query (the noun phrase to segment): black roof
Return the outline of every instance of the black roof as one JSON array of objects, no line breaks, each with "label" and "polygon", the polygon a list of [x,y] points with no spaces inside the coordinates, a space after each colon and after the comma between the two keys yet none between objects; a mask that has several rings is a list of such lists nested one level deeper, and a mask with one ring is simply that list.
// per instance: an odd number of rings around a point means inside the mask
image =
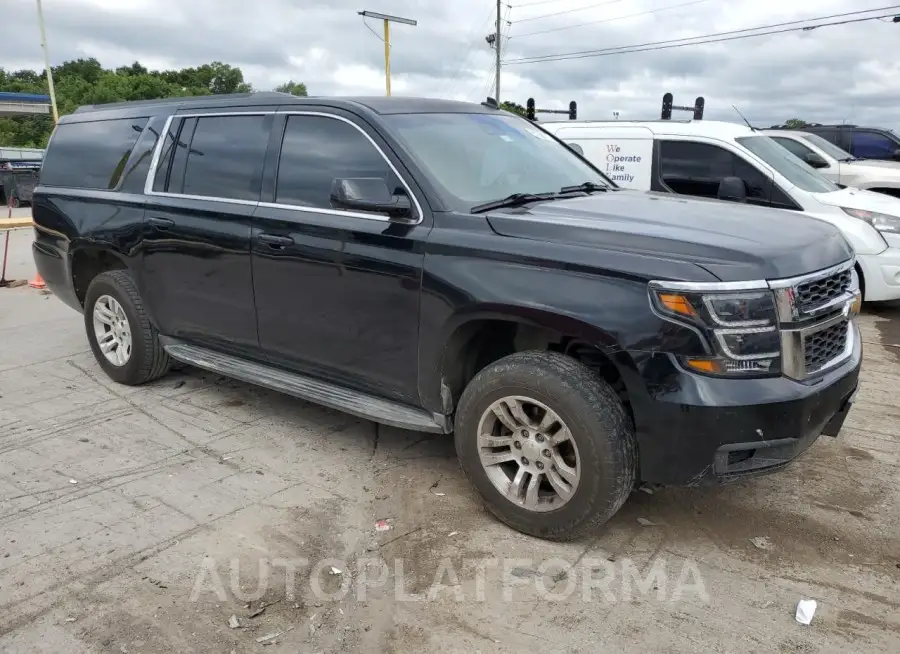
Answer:
[{"label": "black roof", "polygon": [[182,108],[197,109],[231,108],[288,105],[322,105],[348,109],[364,107],[377,114],[426,113],[490,113],[498,110],[481,104],[439,99],[396,96],[300,97],[278,92],[257,92],[250,93],[179,97],[81,106],[73,114],[80,115],[97,112],[132,112],[137,109],[152,113],[161,112],[175,112]]}]

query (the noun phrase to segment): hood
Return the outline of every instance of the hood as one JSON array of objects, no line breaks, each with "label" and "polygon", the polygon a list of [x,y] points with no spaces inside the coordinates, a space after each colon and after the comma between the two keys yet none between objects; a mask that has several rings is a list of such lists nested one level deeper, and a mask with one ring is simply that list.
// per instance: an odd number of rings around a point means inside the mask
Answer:
[{"label": "hood", "polygon": [[843,162],[853,167],[878,168],[882,168],[888,171],[900,173],[900,161],[892,160],[864,159]]},{"label": "hood", "polygon": [[792,212],[713,200],[691,199],[664,194],[616,191],[577,198],[536,203],[528,207],[497,210],[486,216],[490,225],[499,235],[593,247],[600,249],[655,256],[697,264],[723,281],[737,281],[784,278],[805,274],[843,262],[853,256],[852,248],[833,225]]},{"label": "hood", "polygon": [[873,178],[894,181],[900,180],[900,161],[890,161],[882,160],[867,159],[845,162],[841,162],[842,173],[845,172],[849,174],[860,175],[864,175],[869,178]]},{"label": "hood", "polygon": [[826,205],[877,212],[900,217],[900,199],[882,193],[854,188],[846,188],[834,192],[813,194],[816,200]]}]

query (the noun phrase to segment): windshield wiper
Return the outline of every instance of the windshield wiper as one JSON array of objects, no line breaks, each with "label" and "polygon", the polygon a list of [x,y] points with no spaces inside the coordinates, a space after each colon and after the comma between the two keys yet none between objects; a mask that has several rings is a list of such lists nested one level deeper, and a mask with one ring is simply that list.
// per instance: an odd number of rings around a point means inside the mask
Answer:
[{"label": "windshield wiper", "polygon": [[565,186],[561,188],[559,192],[563,194],[578,192],[584,192],[589,194],[593,192],[606,191],[611,190],[608,186],[589,181],[579,185]]},{"label": "windshield wiper", "polygon": [[470,211],[472,213],[480,213],[500,208],[513,207],[517,207],[532,202],[553,199],[559,196],[555,193],[550,192],[537,194],[527,193],[514,193],[502,199],[491,201],[473,206]]}]

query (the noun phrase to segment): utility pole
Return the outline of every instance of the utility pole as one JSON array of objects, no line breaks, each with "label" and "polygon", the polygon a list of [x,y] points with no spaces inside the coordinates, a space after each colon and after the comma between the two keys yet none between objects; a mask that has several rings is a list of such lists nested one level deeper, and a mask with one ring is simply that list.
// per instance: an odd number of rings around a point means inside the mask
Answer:
[{"label": "utility pole", "polygon": [[396,22],[413,26],[417,26],[417,21],[410,19],[368,11],[357,12],[360,16],[382,20],[383,22],[383,33],[385,64],[385,74],[386,96],[391,96],[390,44],[390,22]]},{"label": "utility pole", "polygon": [[52,114],[55,126],[59,119],[52,73],[49,56],[41,0],[37,0],[37,9],[41,36],[42,48],[44,53],[46,72],[48,80],[49,94],[51,101]]},{"label": "utility pole", "polygon": [[501,4],[502,0],[496,0],[496,20],[495,43],[496,66],[495,77],[495,99],[498,104],[501,102],[500,97],[500,81],[501,59],[501,42],[502,38],[501,33]]}]

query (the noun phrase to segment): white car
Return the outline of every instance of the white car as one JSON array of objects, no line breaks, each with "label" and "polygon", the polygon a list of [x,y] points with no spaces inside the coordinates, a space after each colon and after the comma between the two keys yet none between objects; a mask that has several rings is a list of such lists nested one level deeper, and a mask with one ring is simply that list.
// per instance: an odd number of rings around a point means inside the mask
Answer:
[{"label": "white car", "polygon": [[818,135],[797,130],[778,130],[766,129],[759,132],[767,135],[811,166],[824,176],[837,184],[883,193],[895,197],[900,197],[900,162],[896,161],[857,158]]},{"label": "white car", "polygon": [[900,198],[854,188],[841,188],[804,163],[768,136],[746,126],[726,122],[657,120],[638,122],[612,121],[567,121],[540,125],[590,161],[620,186],[627,188],[734,201],[784,209],[787,219],[793,211],[829,222],[839,228],[857,252],[857,270],[866,301],[900,300]]}]

